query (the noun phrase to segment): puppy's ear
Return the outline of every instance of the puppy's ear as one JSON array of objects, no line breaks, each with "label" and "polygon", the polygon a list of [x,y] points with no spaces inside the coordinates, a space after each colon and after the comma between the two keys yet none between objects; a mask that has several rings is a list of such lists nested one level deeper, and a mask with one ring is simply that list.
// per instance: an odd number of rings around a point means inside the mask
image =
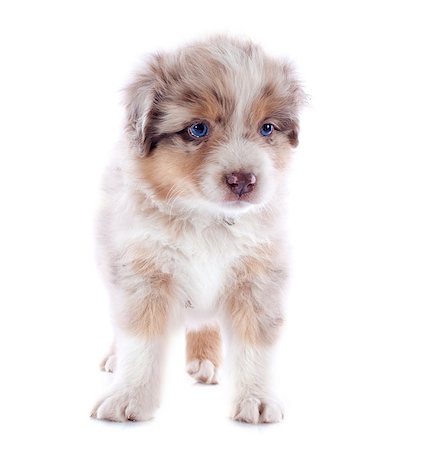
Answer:
[{"label": "puppy's ear", "polygon": [[151,58],[135,75],[133,80],[124,90],[125,96],[126,118],[126,129],[140,156],[147,156],[154,146],[153,135],[155,131],[154,124],[157,114],[156,107],[160,96],[157,93],[157,75],[155,69],[155,58]]},{"label": "puppy's ear", "polygon": [[291,127],[287,134],[290,143],[292,147],[294,147],[298,146],[299,140],[298,141],[299,127],[299,123],[298,121],[295,117],[291,122]]},{"label": "puppy's ear", "polygon": [[308,97],[304,91],[302,84],[299,80],[294,65],[289,61],[285,61],[283,65],[283,73],[285,74],[287,82],[285,83],[287,91],[287,102],[288,108],[285,109],[290,111],[290,114],[287,127],[287,136],[292,147],[296,147],[299,143],[298,135],[300,130],[299,119],[299,113],[308,102]]}]

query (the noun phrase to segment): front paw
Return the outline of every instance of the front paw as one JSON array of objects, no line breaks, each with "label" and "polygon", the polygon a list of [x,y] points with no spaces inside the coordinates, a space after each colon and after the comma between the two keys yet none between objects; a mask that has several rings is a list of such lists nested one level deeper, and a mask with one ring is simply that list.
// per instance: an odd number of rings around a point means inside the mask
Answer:
[{"label": "front paw", "polygon": [[283,409],[279,402],[272,399],[264,399],[256,397],[246,397],[237,402],[234,414],[233,419],[237,421],[253,424],[262,423],[275,423],[280,422],[283,418]]},{"label": "front paw", "polygon": [[150,392],[150,388],[147,386],[132,387],[127,386],[123,387],[116,387],[98,401],[93,409],[91,413],[91,417],[103,420],[107,420],[116,422],[137,421],[146,421],[152,418],[157,405],[151,397]]}]

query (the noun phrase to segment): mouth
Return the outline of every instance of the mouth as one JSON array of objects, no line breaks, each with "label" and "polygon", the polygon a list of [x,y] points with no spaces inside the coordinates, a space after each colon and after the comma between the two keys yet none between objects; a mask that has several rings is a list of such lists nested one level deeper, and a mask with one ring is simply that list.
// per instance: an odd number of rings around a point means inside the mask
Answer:
[{"label": "mouth", "polygon": [[249,208],[258,204],[254,197],[251,193],[247,193],[240,196],[226,196],[223,201],[220,202],[221,206],[226,209],[239,210],[244,210]]},{"label": "mouth", "polygon": [[253,203],[245,200],[239,199],[241,200],[237,200],[227,201],[223,202],[224,205],[228,207],[242,207],[250,205],[254,204]]},{"label": "mouth", "polygon": [[224,199],[224,203],[229,204],[236,204],[234,205],[244,204],[251,203],[249,204],[255,203],[254,198],[253,192],[249,192],[247,193],[237,195],[231,194],[226,195]]}]

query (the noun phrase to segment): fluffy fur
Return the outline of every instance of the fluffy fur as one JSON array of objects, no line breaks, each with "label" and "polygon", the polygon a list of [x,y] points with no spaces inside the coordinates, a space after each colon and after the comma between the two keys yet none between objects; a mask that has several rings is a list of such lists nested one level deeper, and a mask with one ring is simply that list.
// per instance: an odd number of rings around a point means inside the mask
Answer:
[{"label": "fluffy fur", "polygon": [[[104,203],[100,215],[99,237],[101,266],[110,291],[113,319],[116,330],[115,343],[102,365],[105,370],[114,372],[112,387],[97,403],[91,414],[96,418],[117,421],[150,419],[159,403],[159,389],[166,337],[174,327],[187,324],[187,371],[200,382],[217,383],[217,368],[221,362],[221,331],[230,337],[230,353],[235,389],[233,418],[250,423],[275,422],[280,421],[284,413],[270,391],[269,356],[282,323],[281,298],[287,275],[286,247],[282,228],[283,192],[293,147],[297,145],[298,133],[297,113],[302,99],[302,92],[290,64],[267,56],[259,47],[251,43],[222,37],[186,46],[175,52],[153,55],[147,60],[126,90],[127,127],[106,175]],[[257,181],[250,192],[237,196],[229,187],[225,176],[241,172],[253,174]],[[188,133],[188,127],[199,121],[208,123],[209,135],[198,140]],[[270,136],[264,137],[259,130],[264,123],[272,123],[276,129]]]}]

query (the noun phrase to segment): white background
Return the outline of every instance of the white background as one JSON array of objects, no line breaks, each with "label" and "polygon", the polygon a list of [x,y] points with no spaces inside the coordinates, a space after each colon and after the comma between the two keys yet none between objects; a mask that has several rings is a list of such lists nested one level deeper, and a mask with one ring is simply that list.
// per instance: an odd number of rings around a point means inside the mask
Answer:
[{"label": "white background", "polygon": [[[447,16],[440,2],[256,1],[127,1],[119,2],[3,1],[0,8],[0,211],[1,217],[0,350],[0,446],[4,449],[47,448],[106,448],[269,449],[448,449],[447,279],[448,259],[448,123]],[[301,143],[296,152],[290,221],[294,253],[293,286],[287,304],[287,323],[275,364],[279,391],[287,409],[284,423],[271,426],[250,426],[232,423],[228,418],[228,383],[213,387],[195,385],[184,372],[182,333],[173,339],[162,406],[154,420],[145,424],[110,424],[89,419],[90,408],[111,377],[98,371],[98,363],[111,341],[106,296],[96,270],[93,247],[93,222],[102,168],[121,128],[120,90],[143,53],[169,48],[216,30],[249,36],[274,53],[294,59],[311,102],[302,115]]]}]

